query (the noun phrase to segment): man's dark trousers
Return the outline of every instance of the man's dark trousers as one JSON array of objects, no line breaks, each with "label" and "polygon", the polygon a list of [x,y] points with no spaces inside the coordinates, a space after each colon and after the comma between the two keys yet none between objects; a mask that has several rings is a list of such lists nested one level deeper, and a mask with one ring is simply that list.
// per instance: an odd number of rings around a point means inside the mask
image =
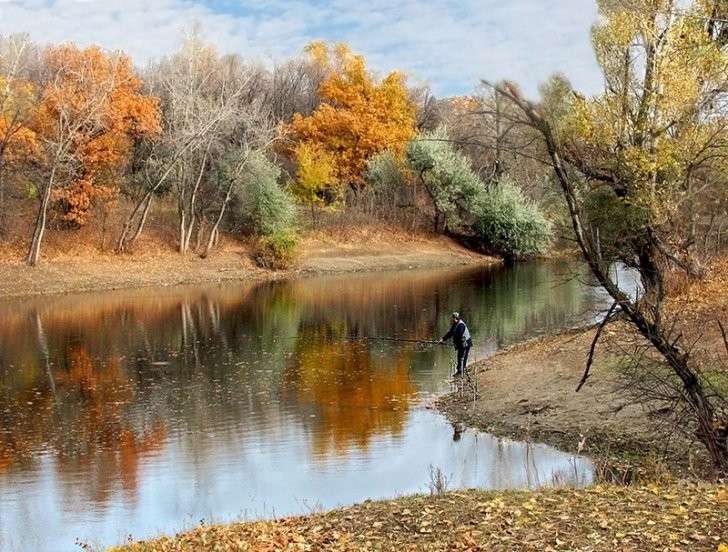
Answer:
[{"label": "man's dark trousers", "polygon": [[457,353],[457,365],[456,374],[463,374],[467,366],[467,362],[470,349],[472,345],[466,344],[456,349]]}]

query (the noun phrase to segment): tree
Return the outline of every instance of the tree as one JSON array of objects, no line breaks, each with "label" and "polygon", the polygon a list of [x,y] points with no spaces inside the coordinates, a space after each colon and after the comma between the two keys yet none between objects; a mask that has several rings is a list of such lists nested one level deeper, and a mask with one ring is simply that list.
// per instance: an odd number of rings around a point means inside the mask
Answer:
[{"label": "tree", "polygon": [[454,97],[442,102],[440,109],[444,125],[448,130],[449,137],[456,145],[458,150],[468,158],[476,174],[487,185],[496,184],[504,179],[516,186],[526,195],[540,204],[554,195],[554,187],[546,176],[551,174],[549,168],[541,159],[543,153],[539,136],[532,128],[518,123],[513,114],[515,107],[489,87],[481,86],[474,95]]},{"label": "tree", "polygon": [[256,111],[260,104],[254,104],[248,113],[249,117],[245,119],[247,132],[243,132],[239,135],[236,146],[228,151],[219,164],[217,171],[219,176],[216,180],[215,195],[221,196],[213,224],[209,233],[205,248],[201,256],[206,257],[217,242],[219,235],[219,229],[229,204],[235,194],[240,193],[244,182],[252,176],[268,181],[272,179],[277,187],[277,180],[280,175],[280,169],[265,157],[263,153],[271,146],[276,137],[275,130],[269,118],[258,119],[254,115],[260,115],[265,112]]},{"label": "tree", "polygon": [[336,177],[335,159],[330,153],[311,143],[301,143],[296,148],[294,152],[297,168],[297,172],[293,192],[297,198],[310,206],[312,219],[315,223],[315,207],[320,206],[331,205],[340,200],[342,195],[340,184]]},{"label": "tree", "polygon": [[[498,85],[496,91],[518,108],[521,120],[539,132],[569,212],[575,238],[592,272],[613,299],[616,307],[662,358],[675,380],[675,403],[690,416],[690,426],[708,453],[717,472],[728,473],[728,410],[724,395],[703,376],[690,346],[681,333],[673,333],[674,322],[665,309],[670,274],[678,270],[695,277],[701,274],[694,241],[700,195],[725,186],[728,155],[728,118],[723,103],[728,87],[728,53],[706,21],[711,21],[712,3],[701,1],[679,10],[668,0],[641,0],[627,4],[599,0],[601,20],[593,31],[595,51],[605,77],[605,92],[591,99],[572,92],[563,81],[552,81],[544,90],[546,106],[561,106],[551,112],[523,98],[514,85]],[[600,226],[606,219],[590,216],[588,205],[597,193],[630,230],[604,247]],[[613,277],[609,267],[615,259],[638,271],[644,291],[638,299],[630,296]],[[583,382],[589,376],[588,363]],[[614,216],[605,222],[614,225]]]},{"label": "tree", "polygon": [[294,150],[301,144],[308,144],[317,151],[324,151],[334,159],[336,179],[344,185],[357,189],[365,185],[364,175],[367,160],[380,151],[389,150],[401,155],[405,146],[414,133],[415,117],[415,107],[409,97],[402,74],[394,71],[378,83],[367,69],[364,58],[351,52],[347,46],[340,44],[333,48],[323,43],[317,42],[308,46],[307,51],[314,61],[322,67],[327,75],[319,89],[322,103],[309,116],[295,115],[288,128],[294,144]]},{"label": "tree", "polygon": [[266,92],[265,104],[269,106],[275,120],[286,123],[290,123],[296,113],[302,116],[309,116],[318,106],[320,102],[318,90],[326,75],[325,68],[309,57],[295,59],[282,64],[275,67],[269,77],[269,82]]},{"label": "tree", "polygon": [[416,174],[431,200],[434,211],[434,218],[433,222],[435,231],[459,231],[472,221],[472,209],[484,189],[484,185],[472,169],[471,164],[465,156],[455,150],[444,127],[440,127],[435,131],[423,134],[410,142],[407,147],[406,156],[409,167]]},{"label": "tree", "polygon": [[26,35],[13,35],[7,38],[0,37],[0,232],[2,232],[6,212],[5,199],[6,178],[9,173],[22,167],[39,155],[40,149],[37,135],[31,125],[36,112],[38,90],[31,80],[31,74],[37,67],[37,50]]},{"label": "tree", "polygon": [[293,225],[295,218],[295,210],[290,197],[279,185],[281,170],[276,164],[268,159],[260,152],[254,152],[248,159],[244,167],[233,177],[238,179],[237,192],[239,196],[241,209],[241,217],[245,228],[248,233],[259,236],[270,236],[290,229]]},{"label": "tree", "polygon": [[439,232],[441,224],[444,231],[467,239],[479,247],[485,247],[496,253],[514,258],[525,257],[545,252],[551,238],[551,226],[536,204],[524,196],[520,189],[504,179],[487,186],[474,172],[469,160],[460,152],[455,149],[444,127],[433,132],[425,134],[412,141],[407,149],[407,160],[412,171],[418,174],[419,178],[431,199],[435,212],[435,230]]},{"label": "tree", "polygon": [[411,170],[407,166],[405,160],[399,158],[389,151],[385,151],[377,154],[368,161],[366,176],[368,184],[368,189],[373,200],[371,214],[385,220],[389,220],[403,226],[407,224],[414,230],[419,222],[423,222],[422,212],[418,207],[418,185]]},{"label": "tree", "polygon": [[41,97],[34,123],[34,129],[42,145],[41,164],[46,181],[40,188],[38,212],[33,236],[27,260],[31,266],[39,261],[41,245],[46,226],[48,209],[52,198],[56,201],[65,220],[79,225],[84,223],[91,203],[97,198],[107,197],[113,193],[115,172],[128,160],[135,138],[156,135],[160,131],[157,99],[141,94],[141,82],[134,72],[129,58],[119,54],[108,54],[96,47],[81,50],[71,44],[48,48],[43,55],[45,73],[42,78]]},{"label": "tree", "polygon": [[[184,254],[189,250],[193,233],[196,228],[199,246],[206,226],[210,226],[207,242],[202,254],[206,256],[217,240],[220,225],[233,192],[233,181],[217,179],[221,173],[216,168],[217,160],[230,160],[230,152],[234,151],[240,165],[244,165],[248,155],[259,148],[267,148],[276,136],[268,107],[264,105],[265,96],[259,69],[244,64],[238,56],[221,56],[194,31],[186,39],[179,52],[160,61],[149,70],[147,76],[150,88],[161,100],[164,123],[164,133],[143,171],[151,176],[143,179],[142,193],[127,219],[117,244],[117,250],[122,251],[141,234],[152,200],[171,176],[171,188],[176,197],[179,226],[178,251]],[[207,215],[212,215],[213,221],[207,221]]]}]

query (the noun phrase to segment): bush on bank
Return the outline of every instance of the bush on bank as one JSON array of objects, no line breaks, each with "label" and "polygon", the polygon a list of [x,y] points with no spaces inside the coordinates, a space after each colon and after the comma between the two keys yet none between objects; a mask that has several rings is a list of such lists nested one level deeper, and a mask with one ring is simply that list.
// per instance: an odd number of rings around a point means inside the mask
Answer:
[{"label": "bush on bank", "polygon": [[431,198],[435,210],[436,226],[440,220],[446,231],[474,238],[479,245],[512,259],[544,254],[551,243],[552,226],[536,203],[526,197],[514,183],[504,180],[486,185],[473,170],[467,157],[455,149],[444,127],[431,132],[422,134],[410,143],[407,149],[407,160],[409,168],[418,176]]},{"label": "bush on bank", "polygon": [[480,197],[475,210],[475,221],[473,225],[477,236],[492,248],[505,256],[517,258],[533,256],[546,253],[551,242],[552,230],[551,224],[533,201],[524,196],[521,190],[508,181],[503,181],[488,188]]}]

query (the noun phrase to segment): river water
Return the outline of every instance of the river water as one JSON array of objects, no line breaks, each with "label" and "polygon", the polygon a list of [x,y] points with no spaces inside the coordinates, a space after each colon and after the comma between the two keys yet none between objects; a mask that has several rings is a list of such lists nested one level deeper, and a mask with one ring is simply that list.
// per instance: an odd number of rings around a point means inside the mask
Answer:
[{"label": "river water", "polygon": [[540,334],[592,321],[606,301],[598,289],[587,285],[584,270],[570,263],[536,263],[513,266],[321,277],[285,282],[115,292],[3,301],[0,305],[0,551],[78,551],[77,542],[100,546],[177,531],[199,524],[312,512],[360,501],[428,491],[431,470],[440,468],[451,488],[522,488],[553,484],[586,485],[593,479],[591,461],[541,445],[515,442],[468,430],[460,432],[429,406],[436,395],[447,390],[453,351],[448,347],[366,339],[378,336],[431,339],[444,334],[452,310],[463,311],[476,341],[471,359],[478,360],[509,344]]}]

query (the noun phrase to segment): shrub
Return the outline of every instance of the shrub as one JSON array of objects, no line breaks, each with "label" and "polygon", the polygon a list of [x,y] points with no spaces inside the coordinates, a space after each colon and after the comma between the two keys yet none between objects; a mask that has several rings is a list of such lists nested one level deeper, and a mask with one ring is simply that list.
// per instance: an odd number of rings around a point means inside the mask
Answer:
[{"label": "shrub", "polygon": [[407,146],[407,159],[409,167],[421,177],[435,207],[437,218],[442,217],[445,227],[452,232],[472,238],[505,256],[516,258],[545,253],[551,240],[551,225],[534,202],[526,197],[519,188],[506,181],[487,187],[473,170],[468,159],[453,147],[445,129],[441,127],[433,132],[422,135]]},{"label": "shrub", "polygon": [[444,127],[440,127],[435,131],[423,134],[409,143],[406,152],[407,162],[412,171],[419,174],[436,210],[436,218],[441,218],[447,228],[456,230],[470,223],[472,208],[484,189],[484,185],[472,168],[468,159],[454,148]]},{"label": "shrub", "polygon": [[289,230],[295,223],[295,211],[293,201],[287,192],[281,188],[278,182],[281,173],[280,168],[261,153],[252,153],[242,176],[242,185],[239,191],[242,221],[248,232],[253,235],[264,236],[269,236]]},{"label": "shrub", "polygon": [[366,179],[376,195],[385,198],[396,197],[407,184],[407,179],[403,164],[392,151],[384,151],[374,156],[367,162]]},{"label": "shrub", "polygon": [[366,191],[369,195],[372,213],[381,218],[396,221],[400,224],[404,224],[403,218],[417,214],[412,212],[415,205],[415,200],[411,183],[411,176],[403,161],[390,151],[384,151],[374,156],[368,161],[365,177],[368,184]]},{"label": "shrub", "polygon": [[261,267],[273,270],[279,270],[289,268],[294,262],[298,243],[298,239],[295,233],[291,230],[284,230],[269,235],[263,236],[258,240],[254,255],[256,263]]},{"label": "shrub", "polygon": [[526,198],[519,188],[506,181],[502,182],[489,188],[481,194],[476,207],[474,229],[478,238],[498,252],[509,257],[519,258],[545,253],[550,243],[552,233],[550,223],[532,200]]}]

